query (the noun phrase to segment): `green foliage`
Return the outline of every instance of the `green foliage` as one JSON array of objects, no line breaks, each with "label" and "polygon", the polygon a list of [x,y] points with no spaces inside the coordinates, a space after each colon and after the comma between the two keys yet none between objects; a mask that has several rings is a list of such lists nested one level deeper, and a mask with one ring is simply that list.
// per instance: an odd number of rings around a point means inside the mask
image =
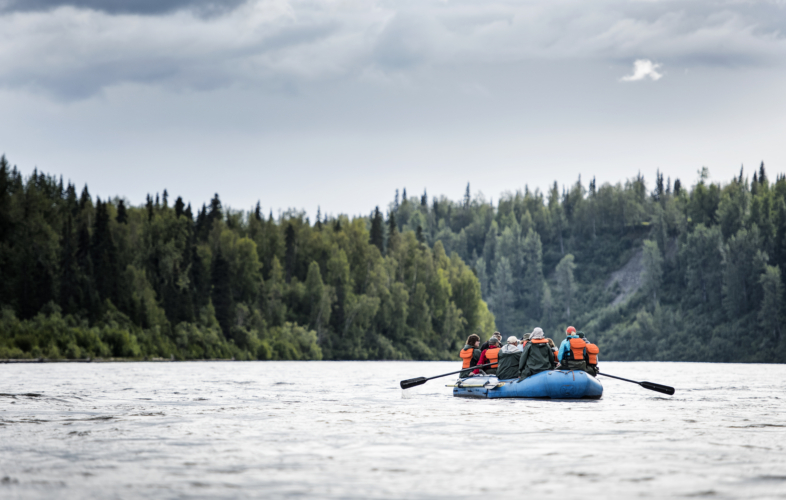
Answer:
[{"label": "green foliage", "polygon": [[135,208],[121,199],[102,200],[36,171],[26,180],[2,157],[0,163],[0,357],[174,357],[178,359],[453,359],[469,333],[521,335],[540,325],[557,342],[570,322],[602,347],[601,359],[786,362],[786,341],[781,333],[786,303],[784,295],[786,256],[786,176],[769,181],[762,165],[750,181],[742,173],[727,184],[712,183],[705,168],[692,186],[657,175],[651,193],[640,174],[616,185],[577,182],[562,188],[555,182],[545,193],[527,188],[500,196],[496,205],[467,189],[460,200],[397,195],[384,214],[377,208],[366,217],[322,217],[312,224],[304,213],[291,210],[265,219],[259,204],[247,213],[224,208],[218,195],[195,212],[179,198],[170,208],[166,192]]},{"label": "green foliage", "polygon": [[705,167],[691,188],[678,180],[665,179],[658,171],[653,191],[649,192],[641,174],[617,185],[578,182],[562,189],[556,182],[544,193],[527,189],[501,195],[495,207],[480,195],[471,197],[468,190],[460,201],[434,197],[431,206],[411,201],[389,205],[390,219],[395,218],[401,231],[415,231],[420,224],[424,241],[432,245],[441,241],[446,248],[456,252],[474,271],[503,336],[525,333],[540,325],[556,341],[562,340],[567,323],[572,323],[601,345],[603,359],[640,360],[786,361],[786,344],[779,332],[785,306],[783,269],[786,264],[786,178],[779,174],[773,184],[767,179],[763,164],[751,181],[740,175],[727,184],[711,183]]},{"label": "green foliage", "polygon": [[277,220],[263,218],[259,204],[247,214],[224,208],[217,194],[195,214],[180,198],[170,207],[167,193],[148,197],[144,206],[133,207],[123,200],[92,199],[86,185],[78,199],[75,187],[36,172],[26,180],[0,157],[0,346],[0,358],[49,357],[85,358],[90,357],[204,359],[452,359],[470,333],[489,335],[495,328],[494,317],[483,302],[480,285],[473,272],[455,252],[448,256],[442,242],[426,241],[424,229],[429,223],[427,199],[401,203],[402,233],[392,212],[387,227],[378,208],[370,218],[325,218],[312,225],[304,213],[288,211]]}]

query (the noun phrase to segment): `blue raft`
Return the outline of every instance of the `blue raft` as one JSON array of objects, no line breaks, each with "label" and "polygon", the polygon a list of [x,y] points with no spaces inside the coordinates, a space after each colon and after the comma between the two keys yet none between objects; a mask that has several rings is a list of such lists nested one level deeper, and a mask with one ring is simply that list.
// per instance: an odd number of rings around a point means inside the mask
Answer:
[{"label": "blue raft", "polygon": [[527,378],[520,382],[516,379],[504,380],[498,380],[496,376],[476,376],[460,379],[453,385],[447,387],[453,387],[453,396],[458,397],[481,398],[539,398],[562,399],[600,399],[603,392],[603,387],[596,379],[583,371],[569,371],[553,370],[539,373]]}]

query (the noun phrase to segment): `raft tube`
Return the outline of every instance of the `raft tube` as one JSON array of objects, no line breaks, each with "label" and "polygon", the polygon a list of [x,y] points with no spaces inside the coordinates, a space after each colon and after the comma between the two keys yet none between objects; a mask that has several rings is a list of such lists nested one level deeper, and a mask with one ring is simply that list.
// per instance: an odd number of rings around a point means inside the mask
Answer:
[{"label": "raft tube", "polygon": [[480,398],[539,398],[562,399],[600,399],[603,391],[602,385],[593,377],[583,371],[569,371],[555,370],[538,373],[519,382],[518,379],[499,380],[494,376],[476,376],[459,379],[453,386],[453,395],[457,397]]}]

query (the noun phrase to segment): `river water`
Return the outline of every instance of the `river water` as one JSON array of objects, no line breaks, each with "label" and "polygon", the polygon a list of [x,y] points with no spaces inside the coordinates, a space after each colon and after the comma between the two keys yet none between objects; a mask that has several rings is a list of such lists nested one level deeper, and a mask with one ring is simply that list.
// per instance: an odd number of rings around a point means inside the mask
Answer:
[{"label": "river water", "polygon": [[633,497],[786,498],[786,365],[701,364],[697,363],[602,363],[602,369],[612,374],[674,386],[678,392],[670,398],[625,382],[604,378],[604,396],[600,401],[469,400],[452,397],[449,376],[403,392],[397,384],[402,379],[454,371],[458,363],[430,362],[177,362],[172,363],[0,364],[0,498],[72,498],[77,499],[148,498],[524,498],[629,498]]}]

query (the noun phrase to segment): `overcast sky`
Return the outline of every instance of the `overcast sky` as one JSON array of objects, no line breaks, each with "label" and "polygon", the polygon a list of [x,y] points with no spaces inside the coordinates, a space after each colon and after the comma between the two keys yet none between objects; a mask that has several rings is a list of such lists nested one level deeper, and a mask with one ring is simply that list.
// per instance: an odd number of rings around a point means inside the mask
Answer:
[{"label": "overcast sky", "polygon": [[652,185],[656,169],[692,185],[701,166],[709,167],[712,180],[726,181],[744,165],[749,174],[763,159],[771,175],[786,171],[786,7],[785,2],[564,0],[521,1],[193,0],[0,0],[0,150],[26,174],[35,168],[67,178],[103,197],[120,195],[139,205],[148,193],[164,190],[200,205],[218,191],[226,205],[245,210],[260,200],[264,209],[304,208],[312,215],[320,204],[323,212],[359,214],[390,202],[396,188],[460,198],[467,184],[496,201],[502,191],[576,182],[577,177],[615,183],[641,171]]}]

